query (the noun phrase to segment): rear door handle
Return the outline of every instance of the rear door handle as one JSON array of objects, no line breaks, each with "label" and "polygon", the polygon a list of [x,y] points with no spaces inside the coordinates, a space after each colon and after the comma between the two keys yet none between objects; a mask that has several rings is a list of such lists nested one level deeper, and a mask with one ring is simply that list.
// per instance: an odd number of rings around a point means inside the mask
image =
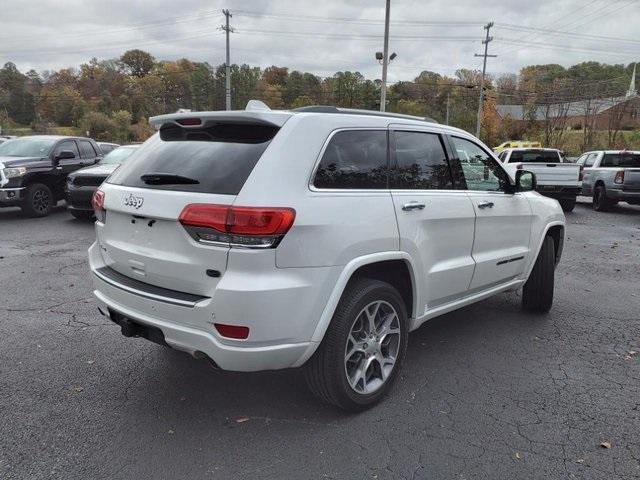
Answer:
[{"label": "rear door handle", "polygon": [[493,208],[494,204],[493,202],[483,202],[478,204],[478,208],[482,209],[489,208]]},{"label": "rear door handle", "polygon": [[424,209],[426,205],[423,203],[417,202],[413,201],[415,202],[410,202],[403,205],[402,208],[403,212],[404,211],[423,210]]}]

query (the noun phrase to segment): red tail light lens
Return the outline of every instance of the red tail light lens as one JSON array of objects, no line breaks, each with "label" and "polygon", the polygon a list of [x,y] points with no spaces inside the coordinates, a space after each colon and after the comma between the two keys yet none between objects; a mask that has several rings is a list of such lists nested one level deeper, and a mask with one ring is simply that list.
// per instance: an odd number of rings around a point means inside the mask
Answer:
[{"label": "red tail light lens", "polygon": [[295,219],[295,210],[288,208],[249,207],[237,207],[220,205],[198,204],[192,204],[185,207],[179,218],[180,223],[184,226],[193,238],[202,242],[231,244],[233,246],[240,246],[258,248],[271,248],[275,247],[292,226]]},{"label": "red tail light lens", "polygon": [[92,197],[92,204],[97,220],[104,223],[106,216],[106,211],[104,206],[105,200],[105,193],[100,190],[96,190]]},{"label": "red tail light lens", "polygon": [[216,329],[220,335],[227,338],[238,339],[247,339],[249,335],[250,331],[249,327],[244,326],[230,325],[215,323],[214,325]]},{"label": "red tail light lens", "polygon": [[614,183],[617,184],[623,184],[624,182],[624,170],[621,170],[617,172],[614,179]]},{"label": "red tail light lens", "polygon": [[177,119],[176,122],[184,126],[198,126],[202,124],[202,122],[200,118],[184,118],[180,119]]}]

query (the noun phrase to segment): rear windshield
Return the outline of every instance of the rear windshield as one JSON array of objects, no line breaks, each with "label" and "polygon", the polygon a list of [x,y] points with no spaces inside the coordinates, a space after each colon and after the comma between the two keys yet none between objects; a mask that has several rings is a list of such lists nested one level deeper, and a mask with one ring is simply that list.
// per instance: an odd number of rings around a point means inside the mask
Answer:
[{"label": "rear windshield", "polygon": [[[109,178],[109,183],[125,186],[168,190],[237,195],[270,142],[279,130],[276,126],[219,124],[201,129],[184,129],[180,127],[164,128],[141,146],[133,156]],[[145,182],[142,177],[151,174],[157,175],[163,179],[159,182]]]},{"label": "rear windshield", "polygon": [[619,153],[611,154],[605,153],[601,165],[603,167],[635,167],[640,168],[640,154],[634,153]]},{"label": "rear windshield", "polygon": [[530,151],[513,151],[509,160],[509,163],[513,162],[532,163],[560,163],[560,157],[557,151],[532,150]]}]

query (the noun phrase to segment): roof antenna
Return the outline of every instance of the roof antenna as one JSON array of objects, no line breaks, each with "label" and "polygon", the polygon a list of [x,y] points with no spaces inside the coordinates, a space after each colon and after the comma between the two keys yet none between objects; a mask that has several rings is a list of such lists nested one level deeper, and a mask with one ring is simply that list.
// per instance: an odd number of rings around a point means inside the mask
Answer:
[{"label": "roof antenna", "polygon": [[248,111],[271,111],[271,110],[268,105],[267,105],[263,102],[259,100],[249,100],[246,106],[245,110]]}]

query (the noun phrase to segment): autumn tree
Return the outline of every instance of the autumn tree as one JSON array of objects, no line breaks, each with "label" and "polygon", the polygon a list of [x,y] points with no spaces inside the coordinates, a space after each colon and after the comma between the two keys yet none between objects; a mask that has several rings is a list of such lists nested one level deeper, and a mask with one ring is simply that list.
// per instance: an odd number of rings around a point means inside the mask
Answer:
[{"label": "autumn tree", "polygon": [[155,65],[155,58],[150,53],[137,49],[133,49],[125,52],[119,59],[120,63],[127,74],[138,77],[143,77],[149,74]]}]

